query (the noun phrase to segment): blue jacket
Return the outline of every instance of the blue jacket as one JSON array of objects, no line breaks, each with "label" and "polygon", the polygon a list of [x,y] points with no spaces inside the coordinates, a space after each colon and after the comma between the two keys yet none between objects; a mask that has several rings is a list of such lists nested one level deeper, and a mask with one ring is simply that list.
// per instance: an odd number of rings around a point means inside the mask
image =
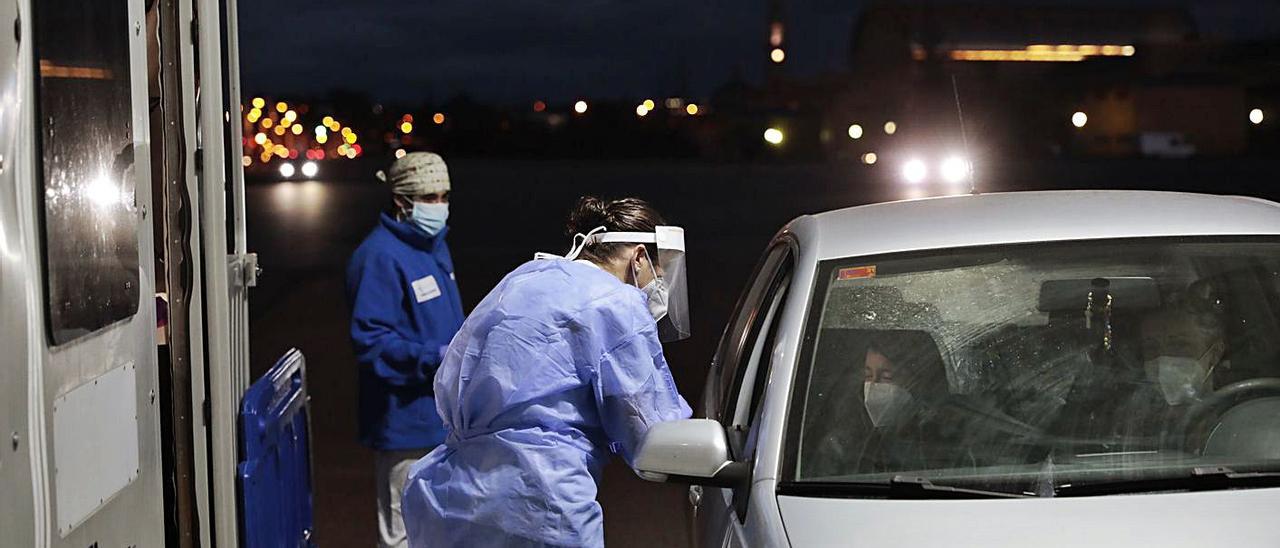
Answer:
[{"label": "blue jacket", "polygon": [[417,229],[383,214],[378,224],[353,254],[347,269],[347,297],[352,310],[351,339],[359,367],[359,435],[361,443],[378,450],[424,449],[437,445],[445,439],[445,430],[432,396],[432,382],[443,351],[460,327],[464,319],[452,261],[445,239],[447,227],[434,237],[428,237]]}]

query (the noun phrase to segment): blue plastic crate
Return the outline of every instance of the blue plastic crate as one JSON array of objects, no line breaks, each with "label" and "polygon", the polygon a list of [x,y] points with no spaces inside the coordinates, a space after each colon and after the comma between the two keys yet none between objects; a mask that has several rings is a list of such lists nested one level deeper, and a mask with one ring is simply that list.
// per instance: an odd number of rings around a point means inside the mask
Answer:
[{"label": "blue plastic crate", "polygon": [[308,400],[305,379],[305,359],[300,351],[292,348],[260,379],[247,390],[242,401],[240,426],[242,459],[238,466],[241,502],[241,544],[247,548],[312,547],[313,520],[310,466]]}]

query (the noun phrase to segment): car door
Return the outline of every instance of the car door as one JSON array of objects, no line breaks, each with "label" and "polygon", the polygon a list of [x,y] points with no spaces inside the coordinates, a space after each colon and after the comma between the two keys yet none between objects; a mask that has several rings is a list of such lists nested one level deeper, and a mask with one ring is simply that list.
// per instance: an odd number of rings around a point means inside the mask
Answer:
[{"label": "car door", "polygon": [[[777,331],[777,317],[787,293],[794,261],[793,246],[791,240],[779,240],[770,248],[747,287],[719,347],[710,375],[708,392],[704,401],[704,412],[708,418],[719,420],[725,427],[733,460],[753,463],[755,454],[756,423],[769,369],[774,339]],[[696,544],[707,547],[742,546],[746,544],[742,529],[750,517],[748,510],[749,485],[731,489],[694,486],[690,488],[690,500],[694,507]]]}]

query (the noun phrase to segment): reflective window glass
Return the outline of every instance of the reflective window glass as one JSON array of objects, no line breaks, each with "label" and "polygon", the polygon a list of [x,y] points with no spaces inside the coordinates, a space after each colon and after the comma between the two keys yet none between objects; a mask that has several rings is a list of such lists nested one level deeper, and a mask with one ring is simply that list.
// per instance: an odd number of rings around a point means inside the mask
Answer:
[{"label": "reflective window glass", "polygon": [[44,258],[50,337],[54,345],[71,341],[136,313],[139,301],[139,278],[138,215],[136,206],[131,122],[128,3],[123,0],[94,1],[53,0],[34,4],[37,66],[38,142],[42,157]]}]

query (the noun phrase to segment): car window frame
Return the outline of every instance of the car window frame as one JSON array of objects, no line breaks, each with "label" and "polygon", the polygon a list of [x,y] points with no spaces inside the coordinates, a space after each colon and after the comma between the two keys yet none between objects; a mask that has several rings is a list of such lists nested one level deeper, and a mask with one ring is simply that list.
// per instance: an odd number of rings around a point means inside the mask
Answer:
[{"label": "car window frame", "polygon": [[[743,355],[749,342],[754,340],[752,329],[762,312],[766,291],[776,272],[783,255],[794,249],[794,243],[789,239],[772,241],[749,277],[714,355],[708,386],[710,390],[708,396],[707,417],[723,424],[731,406],[736,404],[733,387],[740,385]],[[732,421],[731,415],[727,420]]]},{"label": "car window frame", "polygon": [[1172,244],[1201,243],[1280,243],[1280,237],[1265,234],[1245,235],[1202,235],[1189,234],[1165,236],[1100,238],[988,244],[885,253],[870,255],[855,255],[819,260],[814,270],[814,278],[801,331],[801,340],[796,362],[796,368],[788,388],[791,395],[783,422],[781,465],[779,470],[777,491],[779,495],[795,494],[814,497],[813,490],[804,487],[814,482],[796,481],[795,476],[800,457],[800,436],[803,430],[803,417],[808,395],[808,384],[812,371],[818,331],[826,307],[816,305],[814,301],[829,291],[837,267],[854,262],[872,264],[890,260],[908,260],[932,257],[960,252],[973,253],[1056,245],[1085,244],[1125,244],[1129,243]]}]

